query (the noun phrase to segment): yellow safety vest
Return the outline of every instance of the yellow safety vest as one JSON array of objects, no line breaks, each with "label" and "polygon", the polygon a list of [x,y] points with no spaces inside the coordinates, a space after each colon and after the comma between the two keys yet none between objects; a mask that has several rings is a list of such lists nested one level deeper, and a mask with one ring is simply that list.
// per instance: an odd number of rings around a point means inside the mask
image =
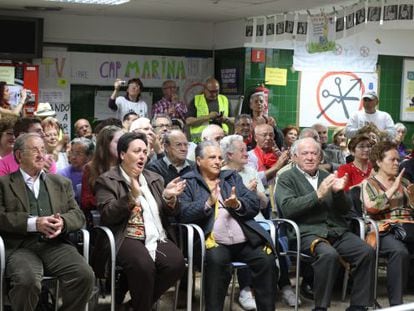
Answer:
[{"label": "yellow safety vest", "polygon": [[[196,117],[204,116],[209,115],[209,110],[207,102],[203,93],[200,95],[196,95],[194,100],[195,104],[196,112]],[[199,142],[200,140],[201,132],[209,125],[208,121],[203,124],[198,126],[191,126],[190,129],[191,140],[194,142]],[[225,117],[228,117],[229,111],[229,103],[227,97],[223,95],[219,94],[218,96],[218,100],[219,112],[223,111]],[[222,127],[225,133],[228,135],[229,129],[227,124],[223,123]]]}]

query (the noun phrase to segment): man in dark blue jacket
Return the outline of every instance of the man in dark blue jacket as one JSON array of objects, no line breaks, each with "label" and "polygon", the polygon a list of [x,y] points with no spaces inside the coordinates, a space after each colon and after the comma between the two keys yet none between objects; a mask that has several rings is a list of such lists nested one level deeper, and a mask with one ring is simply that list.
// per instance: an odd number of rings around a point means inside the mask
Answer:
[{"label": "man in dark blue jacket", "polygon": [[239,261],[246,263],[252,272],[256,303],[258,310],[275,310],[276,281],[278,272],[275,261],[275,252],[269,234],[253,219],[259,211],[259,198],[244,186],[241,177],[234,171],[221,171],[222,156],[219,145],[213,141],[203,141],[197,147],[195,152],[197,168],[181,177],[186,180],[186,189],[179,198],[181,207],[180,217],[182,222],[199,224],[204,231],[206,239],[206,263],[205,298],[207,311],[223,310],[224,302],[228,286],[231,279],[231,261]]}]

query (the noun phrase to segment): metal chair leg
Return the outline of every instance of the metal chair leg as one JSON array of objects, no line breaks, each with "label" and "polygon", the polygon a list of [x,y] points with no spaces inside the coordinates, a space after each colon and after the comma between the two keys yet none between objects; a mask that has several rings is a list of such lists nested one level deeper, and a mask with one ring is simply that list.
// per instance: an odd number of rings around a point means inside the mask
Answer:
[{"label": "metal chair leg", "polygon": [[233,266],[232,278],[232,282],[230,298],[229,309],[231,311],[233,310],[234,295],[236,279],[237,279],[237,268],[234,268]]}]

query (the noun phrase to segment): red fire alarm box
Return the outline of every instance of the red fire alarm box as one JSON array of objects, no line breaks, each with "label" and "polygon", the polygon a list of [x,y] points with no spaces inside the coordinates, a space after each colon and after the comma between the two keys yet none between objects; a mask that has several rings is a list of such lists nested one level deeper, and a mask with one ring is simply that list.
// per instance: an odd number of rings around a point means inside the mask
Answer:
[{"label": "red fire alarm box", "polygon": [[265,61],[265,49],[252,49],[251,54],[251,61],[254,63],[264,63]]}]

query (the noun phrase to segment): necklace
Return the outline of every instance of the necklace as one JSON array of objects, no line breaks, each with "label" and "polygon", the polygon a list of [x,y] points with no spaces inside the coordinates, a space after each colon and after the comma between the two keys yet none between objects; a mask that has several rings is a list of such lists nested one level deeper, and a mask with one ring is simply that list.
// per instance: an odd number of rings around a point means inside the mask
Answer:
[{"label": "necklace", "polygon": [[358,173],[363,177],[368,176],[369,172],[368,173],[369,169],[368,163],[365,167],[365,170],[362,166],[360,167],[359,165],[360,163],[354,161],[353,163],[352,161],[353,166],[357,169]]}]

